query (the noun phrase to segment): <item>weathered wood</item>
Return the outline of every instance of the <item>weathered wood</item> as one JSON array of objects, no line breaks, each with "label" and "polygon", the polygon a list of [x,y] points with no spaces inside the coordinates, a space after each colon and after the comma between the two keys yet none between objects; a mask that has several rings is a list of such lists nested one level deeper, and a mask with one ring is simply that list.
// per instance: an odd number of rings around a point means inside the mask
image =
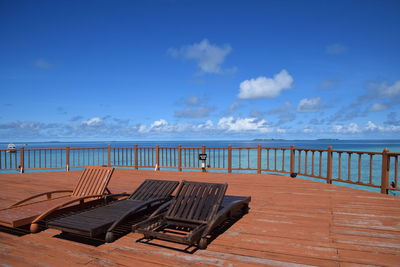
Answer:
[{"label": "weathered wood", "polygon": [[[15,236],[0,230],[0,263],[12,266],[97,266],[101,265],[120,266],[266,266],[274,265],[293,266],[297,264],[319,266],[357,266],[361,265],[384,266],[397,266],[400,261],[400,198],[392,196],[323,183],[268,174],[257,174],[182,172],[162,171],[158,172],[141,170],[116,169],[108,187],[114,192],[131,191],[147,178],[166,180],[184,180],[224,183],[229,183],[227,195],[252,195],[251,212],[210,243],[207,250],[198,250],[191,254],[185,252],[193,250],[187,246],[160,240],[152,240],[153,245],[148,245],[140,241],[143,235],[134,233],[128,234],[111,244],[92,246],[58,237],[58,231],[51,229],[33,235]],[[37,172],[0,174],[1,189],[0,196],[0,208],[6,207],[28,195],[57,189],[72,188],[77,182],[80,171],[69,172]]]},{"label": "weathered wood", "polygon": [[[0,210],[0,225],[11,227],[19,227],[33,222],[40,217],[40,218],[62,207],[67,207],[71,205],[78,205],[81,203],[74,203],[76,199],[93,195],[102,195],[105,191],[109,182],[114,169],[110,167],[102,167],[96,166],[86,168],[81,174],[74,190],[68,195],[57,196],[53,197],[53,194],[63,192],[68,192],[69,190],[50,191],[45,193],[34,195],[16,203],[8,208]],[[46,195],[46,200],[41,197]],[[65,203],[71,204],[65,206]]]},{"label": "weathered wood", "polygon": [[[117,201],[98,207],[81,211],[77,213],[57,219],[51,220],[47,222],[47,227],[56,229],[70,233],[78,234],[93,238],[99,235],[104,234],[108,231],[111,231],[110,226],[116,227],[115,222],[122,222],[127,216],[144,216],[169,199],[172,193],[180,182],[174,181],[153,180],[147,179],[126,199]],[[156,200],[153,202],[150,200]]]}]

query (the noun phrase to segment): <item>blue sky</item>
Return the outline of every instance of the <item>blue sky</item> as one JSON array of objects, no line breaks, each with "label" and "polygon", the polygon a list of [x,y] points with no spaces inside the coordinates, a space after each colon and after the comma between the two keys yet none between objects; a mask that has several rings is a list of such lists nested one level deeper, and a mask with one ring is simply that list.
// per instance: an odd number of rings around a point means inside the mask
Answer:
[{"label": "blue sky", "polygon": [[231,139],[272,138],[297,139],[336,138],[344,139],[379,138],[393,139],[400,137],[400,1],[0,1],[0,141],[33,140],[118,140]]}]

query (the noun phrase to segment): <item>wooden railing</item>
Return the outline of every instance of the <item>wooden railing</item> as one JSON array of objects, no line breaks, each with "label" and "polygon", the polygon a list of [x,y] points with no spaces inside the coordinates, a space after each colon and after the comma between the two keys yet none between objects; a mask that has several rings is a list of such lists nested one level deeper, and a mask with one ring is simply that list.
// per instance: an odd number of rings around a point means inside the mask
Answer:
[{"label": "wooden railing", "polygon": [[[204,171],[249,172],[264,173],[278,173],[289,174],[293,177],[300,176],[311,177],[315,179],[324,180],[328,183],[344,183],[365,186],[380,189],[381,193],[388,194],[389,190],[400,191],[398,180],[399,159],[400,153],[393,153],[386,149],[381,152],[371,152],[335,150],[331,147],[324,149],[306,149],[293,146],[289,148],[262,147],[260,144],[256,147],[208,147],[204,146],[198,147],[162,147],[158,146],[150,147],[140,147],[136,144],[132,147],[113,147],[109,145],[105,147],[63,148],[51,148],[17,149],[10,151],[6,149],[0,150],[0,171],[8,171],[17,170],[23,172],[28,170],[59,169],[69,170],[75,168],[80,168],[93,165],[103,165],[138,169],[143,168],[149,168],[157,170],[164,169],[173,169],[178,171],[200,169]],[[208,154],[204,169],[202,163],[198,158],[198,154]]]}]

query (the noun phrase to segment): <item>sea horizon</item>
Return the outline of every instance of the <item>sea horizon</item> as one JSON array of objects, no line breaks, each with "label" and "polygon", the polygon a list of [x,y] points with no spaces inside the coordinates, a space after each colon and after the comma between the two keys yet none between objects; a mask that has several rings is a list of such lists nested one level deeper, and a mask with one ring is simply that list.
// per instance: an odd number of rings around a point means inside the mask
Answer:
[{"label": "sea horizon", "polygon": [[261,144],[262,146],[284,148],[293,145],[298,148],[321,149],[325,149],[330,145],[334,149],[367,151],[374,152],[382,152],[383,148],[388,148],[392,152],[400,152],[400,139],[335,139],[324,138],[320,139],[256,139],[248,140],[244,139],[208,140],[195,139],[191,140],[187,139],[183,140],[106,140],[58,141],[54,140],[46,141],[18,141],[14,142],[0,141],[0,149],[6,149],[9,143],[15,144],[18,148],[22,147],[29,148],[59,148],[68,146],[73,147],[105,146],[110,145],[115,147],[122,146],[132,146],[136,144],[144,146],[176,146],[180,145],[185,146],[201,146],[203,145],[211,147],[226,147],[230,145],[238,147],[252,147]]}]

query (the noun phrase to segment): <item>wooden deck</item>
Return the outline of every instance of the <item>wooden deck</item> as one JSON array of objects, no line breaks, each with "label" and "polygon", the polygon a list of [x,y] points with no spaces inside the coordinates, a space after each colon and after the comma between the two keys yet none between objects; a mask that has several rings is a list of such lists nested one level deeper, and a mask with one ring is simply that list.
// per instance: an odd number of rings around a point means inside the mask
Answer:
[{"label": "wooden deck", "polygon": [[[225,182],[229,184],[227,194],[250,195],[252,199],[250,212],[211,243],[207,250],[198,250],[191,254],[180,251],[186,246],[160,241],[152,241],[153,245],[135,242],[143,236],[131,233],[110,244],[95,246],[74,241],[57,238],[58,230],[47,230],[39,233],[18,236],[0,231],[0,266],[151,266],[156,265],[179,266],[294,266],[303,265],[326,266],[346,266],[371,265],[400,266],[400,198],[338,186],[275,175],[241,174],[226,174],[193,172],[141,171],[116,169],[109,186],[112,192],[131,191],[146,178],[211,182]],[[0,208],[3,208],[27,196],[49,190],[73,188],[79,175],[78,170],[69,172],[49,172],[18,174],[0,174]]]}]

